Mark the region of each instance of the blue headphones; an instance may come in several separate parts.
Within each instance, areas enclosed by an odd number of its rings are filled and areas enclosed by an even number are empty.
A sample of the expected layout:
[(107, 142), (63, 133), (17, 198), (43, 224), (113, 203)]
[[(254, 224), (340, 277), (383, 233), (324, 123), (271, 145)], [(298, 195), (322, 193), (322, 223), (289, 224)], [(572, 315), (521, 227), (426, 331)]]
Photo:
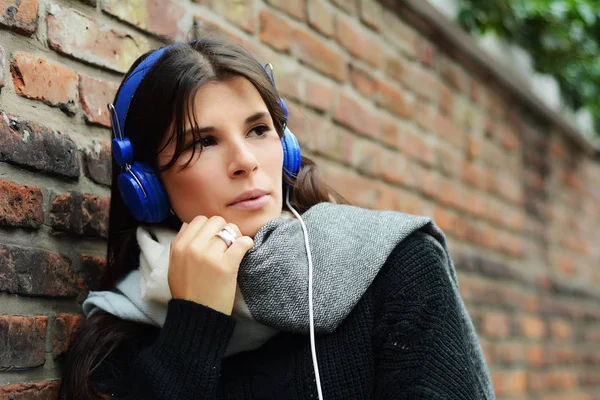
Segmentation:
[[(108, 104), (111, 117), (111, 124), (114, 136), (112, 143), (112, 152), (114, 160), (124, 170), (118, 177), (118, 185), (121, 196), (127, 208), (136, 220), (151, 223), (157, 223), (162, 221), (169, 215), (169, 205), (167, 196), (158, 176), (148, 163), (133, 160), (133, 150), (130, 140), (124, 135), (126, 117), (133, 97), (140, 83), (153, 65), (170, 46), (166, 46), (153, 52), (138, 65), (123, 84), (114, 105)], [(280, 98), (279, 102), (285, 114), (284, 127), (284, 134), (281, 140), (284, 156), (283, 171), (289, 178), (295, 178), (300, 169), (301, 161), (301, 153), (299, 144), (296, 138), (287, 127), (288, 110), (284, 100)], [(271, 82), (275, 86), (271, 65), (262, 66)]]

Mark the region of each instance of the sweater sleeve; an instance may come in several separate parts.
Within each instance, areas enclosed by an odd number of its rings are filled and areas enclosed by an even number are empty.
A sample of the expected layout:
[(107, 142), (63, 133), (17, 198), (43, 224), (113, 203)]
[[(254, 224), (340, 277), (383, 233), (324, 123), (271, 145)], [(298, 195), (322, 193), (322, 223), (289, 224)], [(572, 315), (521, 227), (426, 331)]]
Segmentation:
[(94, 375), (93, 381), (102, 392), (111, 398), (128, 399), (160, 400), (217, 399), (216, 391), (221, 369), (221, 363), (235, 323), (231, 317), (199, 304), (187, 300), (174, 299), (169, 301), (166, 321), (156, 339), (150, 345), (131, 344), (125, 349), (118, 349), (113, 356), (103, 362), (100, 369)]
[(416, 232), (401, 242), (391, 254), (375, 282), (375, 327), (374, 331), (376, 380), (375, 389), (377, 399), (451, 399), (486, 400), (495, 398), (489, 374), (474, 327), (458, 291), (457, 284), (450, 272), (445, 253), (437, 241), (425, 233)]

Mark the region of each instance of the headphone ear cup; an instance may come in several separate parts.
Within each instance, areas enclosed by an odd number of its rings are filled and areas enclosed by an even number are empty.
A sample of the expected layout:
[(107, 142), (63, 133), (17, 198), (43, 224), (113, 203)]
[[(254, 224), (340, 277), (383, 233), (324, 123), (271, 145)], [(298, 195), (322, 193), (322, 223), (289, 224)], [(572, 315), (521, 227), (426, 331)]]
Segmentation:
[(283, 169), (285, 174), (290, 178), (295, 179), (297, 175), (300, 170), (301, 164), (301, 152), (298, 140), (292, 132), (286, 127), (284, 131), (284, 135), (281, 139), (284, 155)]
[(152, 187), (153, 193), (154, 206), (151, 210), (150, 221), (155, 223), (163, 221), (168, 216), (169, 210), (169, 204), (167, 195), (158, 175), (155, 172), (149, 165), (146, 165), (146, 169), (144, 175), (150, 186)]
[(148, 196), (142, 220), (149, 223), (157, 223), (162, 221), (168, 216), (168, 203), (166, 193), (158, 177), (150, 165), (144, 162), (134, 162), (131, 167), (131, 171), (135, 174), (143, 185)]
[(120, 174), (117, 181), (120, 194), (127, 208), (134, 218), (139, 221), (144, 221), (147, 210), (149, 207), (149, 199), (145, 197), (142, 187), (135, 178), (132, 172), (127, 171)]

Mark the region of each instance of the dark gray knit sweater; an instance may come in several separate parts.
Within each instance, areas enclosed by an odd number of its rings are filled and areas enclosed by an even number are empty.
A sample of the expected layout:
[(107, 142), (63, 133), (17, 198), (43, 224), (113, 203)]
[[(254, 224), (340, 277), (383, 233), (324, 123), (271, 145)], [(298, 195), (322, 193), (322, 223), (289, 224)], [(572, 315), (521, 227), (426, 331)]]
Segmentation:
[[(316, 342), (324, 399), (465, 399), (480, 400), (494, 398), (487, 367), (481, 363), (481, 348), (473, 338), (472, 325), (461, 318), (461, 301), (452, 285), (439, 250), (422, 232), (415, 232), (397, 245), (374, 281), (352, 312), (333, 333), (317, 337)], [(119, 346), (94, 372), (93, 381), (100, 390), (113, 398), (140, 399), (316, 399), (317, 395), (308, 335), (281, 333), (258, 349), (224, 358), (223, 355), (235, 323), (232, 318), (196, 303), (180, 300), (170, 300), (166, 320), (163, 329), (147, 326), (137, 338)], [(63, 390), (62, 398), (71, 398)]]

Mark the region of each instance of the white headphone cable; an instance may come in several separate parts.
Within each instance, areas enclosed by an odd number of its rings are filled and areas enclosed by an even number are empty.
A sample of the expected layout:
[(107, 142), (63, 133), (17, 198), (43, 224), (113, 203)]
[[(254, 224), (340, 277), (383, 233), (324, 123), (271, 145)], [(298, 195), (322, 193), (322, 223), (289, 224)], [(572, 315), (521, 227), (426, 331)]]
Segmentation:
[(309, 266), (309, 284), (308, 288), (309, 304), (310, 335), (311, 349), (314, 370), (317, 389), (319, 400), (323, 400), (317, 357), (316, 352), (313, 307), (313, 292), (312, 288), (313, 276), (313, 270), (312, 257), (308, 240), (307, 230), (303, 220), (296, 210), (292, 207), (289, 201), (289, 195), (290, 189), (286, 189), (286, 205), (296, 217), (300, 221), (303, 231)]

